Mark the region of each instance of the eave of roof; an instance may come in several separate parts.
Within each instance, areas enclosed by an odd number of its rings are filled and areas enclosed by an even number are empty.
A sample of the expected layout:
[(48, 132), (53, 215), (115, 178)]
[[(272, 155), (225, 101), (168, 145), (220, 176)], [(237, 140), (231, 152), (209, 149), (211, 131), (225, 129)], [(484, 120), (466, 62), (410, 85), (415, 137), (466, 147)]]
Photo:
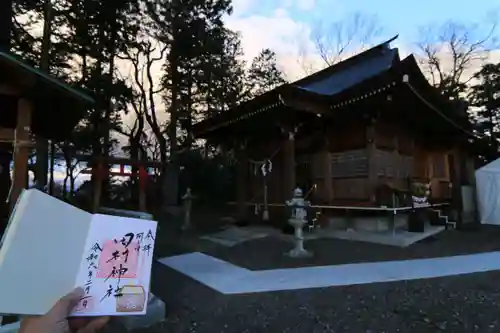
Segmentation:
[(57, 79), (38, 69), (28, 65), (19, 59), (15, 56), (9, 53), (0, 51), (0, 61), (12, 66), (20, 71), (29, 75), (34, 75), (36, 78), (41, 80), (51, 86), (63, 92), (69, 96), (77, 99), (84, 103), (89, 104), (95, 104), (95, 99), (77, 89), (73, 88)]

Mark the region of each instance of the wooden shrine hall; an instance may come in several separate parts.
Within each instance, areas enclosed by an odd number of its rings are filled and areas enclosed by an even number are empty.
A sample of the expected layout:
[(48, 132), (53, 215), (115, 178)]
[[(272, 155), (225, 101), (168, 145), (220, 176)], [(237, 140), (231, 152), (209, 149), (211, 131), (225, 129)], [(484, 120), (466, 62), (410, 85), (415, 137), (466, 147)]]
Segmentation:
[[(283, 203), (292, 196), (293, 189), (298, 185), (305, 193), (311, 192), (309, 199), (315, 204), (343, 206), (380, 206), (376, 193), (383, 185), (398, 189), (408, 189), (411, 181), (430, 182), (433, 198), (442, 201), (460, 202), (460, 184), (466, 181), (468, 125), (465, 109), (446, 99), (426, 80), (413, 55), (401, 59), (397, 48), (392, 48), (390, 44), (396, 37), (330, 67), (295, 82), (283, 85), (225, 112), (196, 124), (193, 129), (195, 137), (208, 139), (211, 143), (225, 145), (235, 150), (238, 162), (237, 199), (239, 218), (245, 218), (248, 203), (262, 202), (264, 194), (270, 203)], [(272, 171), (263, 176), (259, 169), (272, 162)], [(263, 194), (264, 184), (268, 190)]]
[[(36, 146), (36, 138), (41, 137), (53, 140), (63, 140), (69, 137), (74, 128), (84, 115), (86, 108), (94, 103), (94, 99), (88, 95), (61, 82), (47, 74), (26, 64), (9, 52), (0, 52), (0, 106), (2, 110), (2, 116), (0, 120), (0, 157), (1, 161), (0, 180), (2, 207), (2, 219), (8, 214), (9, 206), (4, 204), (8, 198), (11, 208), (15, 203), (20, 193), (28, 184), (28, 161), (30, 153)], [(10, 163), (13, 158), (13, 168), (12, 183), (10, 177)]]

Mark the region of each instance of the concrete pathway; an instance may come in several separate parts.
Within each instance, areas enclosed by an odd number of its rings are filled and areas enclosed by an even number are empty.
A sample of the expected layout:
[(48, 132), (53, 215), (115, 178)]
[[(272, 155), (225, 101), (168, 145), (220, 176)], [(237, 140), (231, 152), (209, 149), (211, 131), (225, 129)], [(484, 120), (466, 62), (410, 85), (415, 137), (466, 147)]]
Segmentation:
[(199, 252), (187, 254), (160, 259), (159, 262), (190, 277), (195, 280), (223, 294), (236, 294), (266, 292), (364, 284), (443, 277), (457, 275), (500, 270), (500, 252), (495, 252), (458, 256), (437, 258), (338, 265), (255, 271), (249, 270)]

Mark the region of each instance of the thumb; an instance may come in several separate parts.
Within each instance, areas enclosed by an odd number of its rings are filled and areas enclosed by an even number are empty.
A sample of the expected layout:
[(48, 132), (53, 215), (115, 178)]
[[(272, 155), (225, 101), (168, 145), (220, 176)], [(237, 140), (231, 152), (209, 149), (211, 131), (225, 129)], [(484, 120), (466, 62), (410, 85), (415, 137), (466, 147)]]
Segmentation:
[(77, 333), (92, 333), (96, 332), (105, 326), (109, 320), (109, 317), (101, 317), (94, 319), (91, 321), (85, 326), (77, 331)]
[(60, 299), (52, 308), (49, 312), (48, 315), (56, 320), (60, 320), (65, 319), (71, 313), (74, 308), (78, 303), (84, 294), (84, 290), (82, 288), (78, 287), (71, 292)]

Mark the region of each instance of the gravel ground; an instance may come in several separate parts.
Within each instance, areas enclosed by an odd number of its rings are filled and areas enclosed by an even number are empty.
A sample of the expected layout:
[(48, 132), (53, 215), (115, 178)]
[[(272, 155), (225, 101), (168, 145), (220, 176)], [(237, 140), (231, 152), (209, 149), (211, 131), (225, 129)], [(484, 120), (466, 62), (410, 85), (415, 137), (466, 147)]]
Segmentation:
[(143, 331), (145, 333), (168, 332), (229, 333), (256, 332), (329, 332), (356, 333), (409, 332), (413, 333), (436, 332), (470, 333), (475, 332), (498, 332), (500, 328), (499, 304), (500, 300), (500, 287), (497, 282), (500, 278), (500, 273), (484, 273), (437, 279), (343, 287), (229, 296), (222, 295), (168, 268), (158, 264), (154, 267), (153, 292), (166, 301), (169, 314), (165, 323)]
[[(351, 286), (240, 295), (223, 295), (163, 265), (156, 263), (153, 268), (152, 291), (167, 303), (168, 316), (165, 322), (137, 333), (183, 332), (213, 333), (294, 332), (306, 333), (319, 332), (366, 333), (399, 332), (403, 333), (444, 332), (462, 333), (500, 331), (500, 272), (479, 273), (445, 278)], [(500, 249), (500, 228), (485, 227), (477, 232), (462, 232), (452, 231), (441, 234), (436, 241), (417, 244), (405, 249), (362, 243), (327, 239), (306, 242), (306, 247), (316, 252), (315, 258), (307, 262), (299, 262), (286, 258), (281, 254), (291, 248), (291, 243), (271, 238), (251, 241), (232, 248), (227, 248), (198, 240), (196, 233), (179, 236), (165, 228), (158, 237), (158, 255), (163, 256), (195, 251), (201, 251), (245, 267), (256, 269), (388, 260), (431, 257), (491, 251)]]
[(305, 248), (313, 252), (315, 257), (308, 259), (295, 259), (282, 255), (293, 247), (292, 243), (285, 240), (272, 237), (248, 241), (230, 248), (222, 246), (201, 247), (201, 251), (239, 266), (254, 270), (259, 270), (279, 268), (286, 268), (366, 262), (440, 257), (494, 251), (500, 250), (500, 227), (494, 226), (483, 226), (479, 231), (462, 231), (450, 230), (442, 232), (435, 237), (412, 245), (406, 248), (401, 248), (370, 243), (333, 239), (322, 239), (305, 241)]

